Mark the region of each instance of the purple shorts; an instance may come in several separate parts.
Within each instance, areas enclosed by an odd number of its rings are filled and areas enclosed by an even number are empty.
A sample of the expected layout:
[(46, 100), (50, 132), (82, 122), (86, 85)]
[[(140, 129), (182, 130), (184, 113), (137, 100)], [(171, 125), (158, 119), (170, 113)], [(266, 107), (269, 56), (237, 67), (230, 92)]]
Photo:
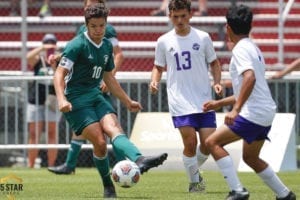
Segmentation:
[(271, 126), (269, 126), (265, 127), (254, 123), (246, 119), (239, 115), (238, 116), (235, 120), (233, 125), (232, 125), (227, 126), (236, 134), (242, 138), (249, 144), (254, 141), (261, 140), (266, 140), (264, 139), (270, 140), (267, 136), (271, 128)]
[(175, 128), (186, 126), (194, 127), (196, 130), (202, 128), (216, 128), (216, 116), (215, 112), (209, 112), (205, 113), (198, 113), (181, 116), (174, 116), (172, 117), (173, 123)]

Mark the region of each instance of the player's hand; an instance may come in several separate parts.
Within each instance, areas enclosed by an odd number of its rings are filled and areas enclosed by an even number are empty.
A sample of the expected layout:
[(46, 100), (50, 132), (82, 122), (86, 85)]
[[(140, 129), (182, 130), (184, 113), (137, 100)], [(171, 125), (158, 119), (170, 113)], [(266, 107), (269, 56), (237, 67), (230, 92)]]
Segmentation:
[(279, 72), (276, 72), (275, 74), (270, 77), (270, 79), (280, 79), (284, 76)]
[(102, 81), (100, 87), (101, 91), (104, 93), (110, 92), (109, 91), (109, 90), (104, 81)]
[(221, 97), (223, 94), (223, 88), (221, 84), (215, 84), (213, 87), (216, 94)]
[(218, 102), (217, 100), (212, 100), (208, 101), (204, 103), (202, 108), (204, 112), (207, 112), (211, 110), (217, 110), (221, 108), (221, 107)]
[(155, 81), (151, 81), (149, 85), (149, 90), (151, 93), (152, 94), (156, 94), (158, 91), (159, 86), (159, 82)]
[(60, 111), (66, 113), (64, 112), (68, 112), (72, 111), (72, 105), (69, 101), (65, 100), (60, 101), (58, 102), (58, 106)]
[(225, 124), (228, 125), (233, 125), (234, 123), (235, 118), (238, 116), (238, 112), (234, 109), (233, 108), (231, 112), (230, 110), (230, 112), (226, 114), (224, 121)]
[(128, 107), (128, 109), (132, 112), (137, 112), (141, 110), (142, 108), (141, 104), (139, 102), (135, 101), (131, 101)]

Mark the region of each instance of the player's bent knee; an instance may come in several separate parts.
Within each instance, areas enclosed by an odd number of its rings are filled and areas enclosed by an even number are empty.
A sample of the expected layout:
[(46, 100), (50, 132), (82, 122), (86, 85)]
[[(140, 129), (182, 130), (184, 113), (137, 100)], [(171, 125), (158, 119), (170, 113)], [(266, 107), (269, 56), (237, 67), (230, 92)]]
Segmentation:
[(98, 157), (105, 157), (107, 154), (107, 149), (102, 147), (94, 146), (94, 154)]
[(206, 142), (204, 143), (206, 148), (209, 149), (210, 149), (216, 144), (213, 142), (214, 141), (208, 138), (204, 141)]
[(253, 168), (255, 168), (255, 166), (259, 158), (257, 156), (247, 155), (249, 154), (244, 154), (242, 157), (244, 162), (249, 166)]

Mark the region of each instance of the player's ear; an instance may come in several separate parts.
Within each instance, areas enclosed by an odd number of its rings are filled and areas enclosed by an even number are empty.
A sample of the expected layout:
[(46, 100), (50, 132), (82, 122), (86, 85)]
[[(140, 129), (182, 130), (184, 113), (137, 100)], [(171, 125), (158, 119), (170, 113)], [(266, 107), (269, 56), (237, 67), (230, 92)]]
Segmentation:
[(226, 30), (228, 35), (230, 35), (232, 32), (232, 30), (230, 26), (226, 23)]
[(227, 30), (231, 27), (226, 23), (225, 28), (226, 26), (226, 30)]

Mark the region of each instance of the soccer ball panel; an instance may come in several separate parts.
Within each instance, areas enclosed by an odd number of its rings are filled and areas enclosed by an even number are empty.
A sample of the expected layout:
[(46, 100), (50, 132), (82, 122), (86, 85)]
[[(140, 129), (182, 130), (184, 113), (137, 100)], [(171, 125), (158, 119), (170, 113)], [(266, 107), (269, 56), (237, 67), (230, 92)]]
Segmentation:
[(140, 172), (139, 167), (133, 162), (128, 160), (124, 160), (119, 162), (113, 167), (112, 172), (112, 177), (115, 183), (120, 186), (125, 188), (129, 188), (133, 186), (137, 183), (138, 183), (140, 176)]

